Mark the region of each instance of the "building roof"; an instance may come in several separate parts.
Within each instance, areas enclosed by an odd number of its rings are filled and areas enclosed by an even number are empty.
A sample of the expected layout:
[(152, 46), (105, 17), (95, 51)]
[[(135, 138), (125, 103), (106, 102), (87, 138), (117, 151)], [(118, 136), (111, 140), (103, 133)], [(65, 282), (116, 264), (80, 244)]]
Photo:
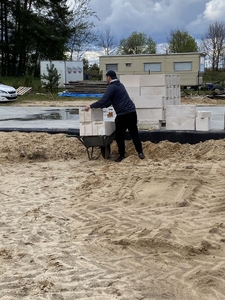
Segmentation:
[(165, 53), (161, 54), (163, 53), (157, 54), (130, 54), (118, 55), (120, 54), (114, 55), (105, 55), (99, 56), (99, 58), (106, 57), (110, 58), (115, 57), (132, 57), (149, 56), (175, 56), (180, 55), (178, 56), (185, 55), (193, 55), (206, 56), (206, 53), (202, 52), (186, 52), (184, 53)]

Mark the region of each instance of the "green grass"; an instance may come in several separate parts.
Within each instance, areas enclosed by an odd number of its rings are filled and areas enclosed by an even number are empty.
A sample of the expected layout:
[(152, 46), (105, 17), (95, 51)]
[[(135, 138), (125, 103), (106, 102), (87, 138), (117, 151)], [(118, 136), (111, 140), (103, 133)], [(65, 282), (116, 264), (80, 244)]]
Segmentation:
[(43, 89), (41, 87), (41, 81), (39, 77), (25, 76), (23, 77), (0, 77), (0, 83), (12, 86), (15, 88), (22, 86), (33, 87), (31, 88), (35, 91), (43, 91)]
[[(62, 101), (64, 100), (68, 102), (69, 101), (84, 100), (93, 100), (93, 102), (98, 100), (98, 98), (87, 97), (87, 98), (68, 97), (64, 97), (58, 96), (58, 92), (59, 93), (65, 90), (65, 88), (59, 88), (51, 93), (46, 91), (45, 89), (41, 87), (41, 81), (39, 77), (28, 77), (30, 78), (22, 77), (0, 77), (0, 83), (12, 86), (17, 89), (17, 88), (21, 86), (32, 87), (32, 88), (31, 92), (24, 95), (18, 96), (18, 100), (15, 101), (21, 103), (29, 101), (51, 101), (53, 102), (57, 100), (58, 101)], [(10, 106), (11, 104), (16, 102), (8, 102), (3, 104), (6, 105)]]

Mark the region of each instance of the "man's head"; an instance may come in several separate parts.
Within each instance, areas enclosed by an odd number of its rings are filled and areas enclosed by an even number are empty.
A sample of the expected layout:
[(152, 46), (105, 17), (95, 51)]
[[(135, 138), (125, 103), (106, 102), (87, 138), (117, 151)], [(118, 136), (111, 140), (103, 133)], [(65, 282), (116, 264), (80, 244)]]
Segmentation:
[(106, 77), (107, 82), (109, 82), (114, 79), (117, 79), (117, 76), (115, 71), (111, 70), (109, 70), (108, 72), (107, 70)]

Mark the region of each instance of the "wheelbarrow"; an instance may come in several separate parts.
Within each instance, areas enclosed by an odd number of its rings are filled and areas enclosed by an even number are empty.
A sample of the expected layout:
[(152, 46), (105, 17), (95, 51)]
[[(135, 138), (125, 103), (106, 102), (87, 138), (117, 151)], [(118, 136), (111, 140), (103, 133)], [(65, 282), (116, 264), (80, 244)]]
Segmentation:
[(105, 135), (99, 136), (81, 136), (69, 134), (68, 133), (67, 137), (74, 137), (76, 138), (85, 146), (89, 160), (92, 160), (93, 158), (93, 153), (94, 147), (99, 147), (101, 150), (101, 154), (105, 160), (109, 158), (111, 153), (111, 149), (110, 146), (113, 141), (115, 138), (115, 131), (109, 136)]

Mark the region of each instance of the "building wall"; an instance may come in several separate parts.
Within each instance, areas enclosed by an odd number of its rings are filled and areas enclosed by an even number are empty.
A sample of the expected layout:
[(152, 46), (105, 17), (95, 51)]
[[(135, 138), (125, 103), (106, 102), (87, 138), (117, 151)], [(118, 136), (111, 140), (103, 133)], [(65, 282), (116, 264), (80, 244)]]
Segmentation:
[[(103, 80), (105, 79), (105, 75), (107, 71), (106, 64), (117, 64), (118, 67), (116, 71), (118, 76), (123, 75), (145, 75), (150, 72), (144, 70), (144, 63), (161, 63), (161, 71), (154, 72), (150, 71), (151, 74), (179, 74), (181, 79), (181, 85), (186, 86), (195, 85), (202, 82), (202, 73), (199, 71), (203, 68), (200, 68), (200, 59), (201, 57), (205, 58), (203, 53), (182, 53), (180, 54), (154, 54), (148, 55), (144, 54), (138, 55), (127, 55), (105, 56), (99, 56), (100, 65), (100, 69), (103, 75)], [(192, 67), (191, 71), (174, 71), (174, 62), (192, 62)], [(199, 75), (200, 79), (197, 79)], [(130, 64), (130, 66), (127, 65)]]
[[(40, 64), (40, 72), (42, 76), (43, 74), (48, 75), (47, 66), (48, 64), (49, 68), (53, 63), (57, 71), (60, 76), (58, 88), (63, 88), (65, 87), (65, 83), (67, 83), (70, 81), (78, 81), (83, 80), (83, 62), (81, 61), (61, 61), (53, 60), (51, 61), (41, 61)], [(47, 80), (43, 80), (41, 81), (45, 81)]]

